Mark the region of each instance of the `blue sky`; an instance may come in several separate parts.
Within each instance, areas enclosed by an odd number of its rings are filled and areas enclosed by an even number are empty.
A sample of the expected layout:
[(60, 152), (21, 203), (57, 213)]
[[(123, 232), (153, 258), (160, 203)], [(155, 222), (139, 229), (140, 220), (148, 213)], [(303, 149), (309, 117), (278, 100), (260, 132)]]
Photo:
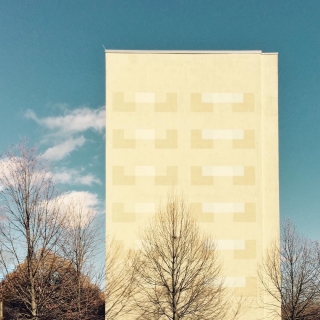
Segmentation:
[(103, 212), (104, 205), (105, 157), (105, 107), (105, 71), (103, 46), (110, 49), (241, 50), (259, 50), (279, 53), (279, 122), (280, 144), (280, 199), (281, 217), (289, 216), (306, 235), (319, 240), (320, 210), (320, 60), (320, 0), (272, 0), (208, 0), (58, 0), (45, 1), (41, 0), (1, 0), (0, 5), (0, 153), (26, 136), (32, 145), (37, 144), (41, 152), (50, 157), (56, 173), (56, 178), (63, 190), (82, 192), (90, 204)]

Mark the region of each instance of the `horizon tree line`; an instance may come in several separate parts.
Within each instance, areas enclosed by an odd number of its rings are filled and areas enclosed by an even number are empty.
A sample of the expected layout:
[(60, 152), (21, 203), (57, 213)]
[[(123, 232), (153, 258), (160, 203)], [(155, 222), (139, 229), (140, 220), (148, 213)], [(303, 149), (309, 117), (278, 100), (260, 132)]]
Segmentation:
[[(115, 239), (108, 239), (105, 269), (101, 274), (94, 267), (101, 239), (94, 212), (80, 202), (72, 202), (65, 206), (63, 196), (56, 189), (48, 163), (38, 154), (35, 148), (29, 148), (25, 142), (11, 149), (0, 159), (0, 270), (3, 276), (0, 289), (5, 319), (29, 319), (38, 320), (61, 319), (124, 319), (128, 317), (144, 320), (155, 319), (185, 320), (238, 319), (248, 308), (248, 303), (241, 296), (236, 302), (223, 282), (223, 265), (214, 242), (210, 236), (201, 232), (184, 200), (171, 193), (165, 205), (161, 207), (140, 235), (141, 250), (124, 250)], [(311, 320), (320, 319), (320, 245), (300, 235), (293, 223), (286, 219), (281, 228), (281, 238), (273, 241), (259, 264), (258, 273), (261, 294), (260, 307), (268, 311), (267, 319), (300, 320)], [(106, 284), (103, 289), (97, 281), (106, 278)]]
[[(3, 279), (1, 283), (1, 292), (5, 317), (9, 319), (98, 319), (104, 304), (103, 292), (98, 285), (92, 282), (95, 275), (92, 266), (94, 256), (97, 252), (97, 245), (100, 237), (93, 213), (80, 201), (65, 204), (63, 195), (57, 191), (48, 163), (37, 152), (36, 148), (28, 148), (27, 143), (23, 142), (16, 147), (8, 150), (6, 154), (1, 157), (0, 166), (0, 269)], [(104, 314), (99, 317), (104, 318)]]

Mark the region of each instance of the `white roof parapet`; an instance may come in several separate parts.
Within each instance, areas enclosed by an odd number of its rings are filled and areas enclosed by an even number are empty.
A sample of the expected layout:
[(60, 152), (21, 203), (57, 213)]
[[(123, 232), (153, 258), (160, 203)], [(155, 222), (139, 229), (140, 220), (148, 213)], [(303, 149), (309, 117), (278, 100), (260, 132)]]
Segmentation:
[[(264, 53), (260, 50), (239, 50), (241, 51), (233, 50), (235, 51), (230, 50), (222, 51), (224, 50), (218, 51), (220, 50), (130, 50), (110, 49), (105, 49), (106, 54), (107, 53), (138, 53), (153, 54), (151, 53), (157, 54), (161, 53), (162, 54), (267, 54), (265, 53)], [(266, 53), (269, 54), (278, 54), (276, 53)]]

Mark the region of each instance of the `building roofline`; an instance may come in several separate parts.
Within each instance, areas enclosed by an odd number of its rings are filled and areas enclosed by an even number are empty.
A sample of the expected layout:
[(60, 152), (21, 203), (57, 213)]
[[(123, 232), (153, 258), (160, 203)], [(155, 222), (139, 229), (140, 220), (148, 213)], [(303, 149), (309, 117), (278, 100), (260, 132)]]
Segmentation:
[(234, 51), (230, 50), (225, 50), (227, 51), (221, 50), (222, 51), (216, 50), (126, 50), (114, 49), (108, 50), (110, 49), (105, 49), (106, 54), (107, 53), (130, 53), (151, 54), (277, 54), (276, 52), (264, 53), (260, 50), (243, 50), (239, 51), (235, 50)]

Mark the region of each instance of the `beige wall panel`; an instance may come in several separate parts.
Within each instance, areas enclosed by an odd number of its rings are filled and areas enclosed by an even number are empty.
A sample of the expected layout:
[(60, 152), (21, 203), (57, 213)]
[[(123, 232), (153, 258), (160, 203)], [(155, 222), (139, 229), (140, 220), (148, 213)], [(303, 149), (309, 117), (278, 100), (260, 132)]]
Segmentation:
[(202, 137), (202, 131), (200, 130), (191, 130), (191, 148), (196, 149), (212, 149), (213, 147), (213, 141), (211, 140), (204, 140)]
[(234, 291), (236, 296), (249, 297), (256, 296), (257, 294), (257, 279), (252, 277), (248, 277), (244, 280), (246, 280), (246, 283), (244, 287), (235, 288)]
[(233, 140), (233, 148), (236, 149), (246, 149), (255, 148), (255, 134), (254, 130), (245, 130), (244, 133), (244, 138), (240, 140)]
[(244, 96), (244, 101), (240, 103), (234, 103), (233, 106), (233, 111), (236, 112), (253, 112), (254, 110), (255, 103), (254, 100), (254, 94), (250, 93), (245, 93)]
[(244, 213), (234, 213), (233, 216), (233, 221), (236, 222), (255, 222), (256, 220), (256, 207), (255, 203), (246, 203), (245, 205), (245, 209)]
[(171, 186), (173, 187), (177, 185), (178, 181), (178, 167), (176, 166), (168, 166), (166, 169), (166, 174), (163, 176), (159, 176), (155, 177), (155, 185), (164, 185)]
[[(208, 207), (206, 208), (204, 203), (190, 203), (190, 208), (194, 215), (196, 219), (200, 222), (213, 222), (215, 216), (223, 215), (227, 217), (228, 223), (235, 222), (256, 222), (256, 207), (255, 203), (243, 203), (243, 211), (236, 208), (232, 209), (224, 210), (220, 209), (214, 210), (210, 210)], [(229, 204), (232, 205), (232, 203)]]
[(124, 204), (122, 203), (114, 203), (112, 206), (112, 221), (115, 222), (134, 222), (135, 220), (135, 213), (125, 213), (124, 210)]
[(213, 222), (214, 220), (214, 213), (204, 213), (202, 209), (202, 204), (200, 203), (191, 203), (190, 205), (190, 209), (195, 219), (200, 222)]
[(202, 174), (202, 167), (200, 166), (193, 166), (195, 167), (191, 167), (191, 181), (192, 185), (213, 185), (214, 182), (213, 177), (204, 177)]
[(113, 178), (113, 185), (134, 185), (135, 183), (135, 177), (133, 176), (126, 176), (124, 172), (124, 167), (120, 166), (115, 166), (114, 165), (112, 174)]
[(120, 92), (114, 92), (113, 95), (113, 109), (114, 111), (123, 112), (127, 112), (134, 111), (135, 109), (135, 103), (133, 102), (125, 102), (124, 99), (124, 94)]
[(116, 148), (135, 148), (135, 140), (131, 139), (125, 139), (124, 136), (124, 130), (113, 130), (113, 147)]
[(255, 259), (256, 257), (256, 240), (246, 240), (245, 243), (245, 249), (241, 250), (234, 251), (234, 258), (237, 259)]
[(202, 94), (200, 93), (192, 93), (191, 96), (191, 111), (196, 112), (212, 112), (213, 110), (213, 104), (211, 103), (206, 103), (202, 102)]
[(160, 149), (176, 149), (178, 146), (178, 134), (177, 130), (166, 130), (166, 138), (164, 139), (156, 139), (155, 142), (155, 148)]
[(177, 93), (167, 93), (166, 96), (166, 101), (164, 102), (159, 102), (155, 103), (155, 111), (158, 112), (176, 112), (178, 107), (177, 106)]
[(244, 166), (244, 172), (243, 176), (237, 176), (233, 177), (233, 184), (236, 185), (254, 185), (255, 183), (255, 168), (250, 166), (251, 167), (246, 166), (245, 168)]

